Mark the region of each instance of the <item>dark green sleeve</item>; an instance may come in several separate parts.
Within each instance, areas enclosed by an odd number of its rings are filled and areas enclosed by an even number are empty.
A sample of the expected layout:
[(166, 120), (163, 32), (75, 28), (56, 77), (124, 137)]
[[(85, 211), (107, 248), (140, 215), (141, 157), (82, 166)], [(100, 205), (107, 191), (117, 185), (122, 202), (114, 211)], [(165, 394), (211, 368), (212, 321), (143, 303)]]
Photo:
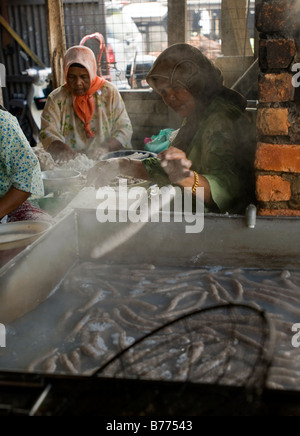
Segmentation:
[(220, 212), (225, 213), (231, 210), (232, 206), (240, 196), (241, 190), (241, 175), (237, 164), (236, 149), (237, 146), (232, 121), (222, 116), (213, 116), (208, 119), (204, 128), (197, 132), (192, 142), (191, 150), (188, 157), (193, 163), (192, 169), (196, 171), (207, 179), (209, 183), (212, 197)]
[[(218, 211), (221, 213), (238, 213), (243, 210), (247, 201), (246, 191), (249, 184), (248, 169), (251, 170), (251, 159), (248, 161), (247, 154), (252, 151), (253, 145), (246, 139), (250, 137), (250, 124), (245, 122), (242, 111), (228, 111), (228, 104), (219, 104), (213, 107), (209, 114), (199, 124), (199, 128), (193, 139), (187, 152), (187, 156), (192, 162), (192, 169), (206, 178), (210, 186), (211, 194), (217, 209), (214, 207), (213, 212)], [(144, 164), (152, 180), (160, 186), (169, 185), (170, 181), (167, 175), (161, 166), (159, 159), (150, 158), (143, 161)]]

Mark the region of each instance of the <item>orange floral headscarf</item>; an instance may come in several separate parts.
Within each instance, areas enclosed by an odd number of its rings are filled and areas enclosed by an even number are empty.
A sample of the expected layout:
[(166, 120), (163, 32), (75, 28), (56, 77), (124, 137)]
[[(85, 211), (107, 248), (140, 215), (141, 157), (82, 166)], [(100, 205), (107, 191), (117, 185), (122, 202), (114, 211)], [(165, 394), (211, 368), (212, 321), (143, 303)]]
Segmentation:
[[(91, 86), (87, 93), (82, 96), (77, 96), (73, 95), (73, 106), (76, 114), (84, 124), (87, 137), (91, 138), (95, 136), (94, 132), (91, 130), (90, 123), (93, 117), (95, 110), (95, 103), (94, 94), (102, 88), (107, 81), (97, 75), (97, 66), (95, 56), (92, 50), (85, 46), (74, 46), (67, 50), (64, 60), (64, 68), (66, 83), (69, 69), (72, 64), (79, 64), (86, 68), (89, 74)], [(67, 83), (63, 85), (69, 89)]]

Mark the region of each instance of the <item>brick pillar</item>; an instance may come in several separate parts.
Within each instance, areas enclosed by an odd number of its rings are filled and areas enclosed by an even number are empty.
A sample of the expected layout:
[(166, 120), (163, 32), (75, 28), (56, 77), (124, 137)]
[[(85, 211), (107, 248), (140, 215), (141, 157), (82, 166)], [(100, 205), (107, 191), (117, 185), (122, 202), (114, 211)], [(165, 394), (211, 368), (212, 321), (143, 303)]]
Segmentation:
[(300, 216), (300, 72), (300, 40), (299, 36), (300, 24), (300, 0), (256, 0), (256, 26), (260, 36), (259, 45), (259, 61), (260, 65), (259, 86), (259, 100), (257, 124), (258, 143), (256, 157), (256, 164), (257, 179), (256, 188), (260, 215), (289, 216)]

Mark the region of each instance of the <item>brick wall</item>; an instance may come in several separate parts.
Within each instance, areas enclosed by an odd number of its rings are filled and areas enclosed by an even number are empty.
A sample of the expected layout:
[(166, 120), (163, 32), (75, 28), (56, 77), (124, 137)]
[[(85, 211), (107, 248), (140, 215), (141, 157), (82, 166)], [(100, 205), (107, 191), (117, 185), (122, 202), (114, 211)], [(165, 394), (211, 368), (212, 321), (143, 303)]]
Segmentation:
[(256, 0), (256, 26), (260, 35), (259, 50), (260, 73), (259, 78), (259, 102), (257, 118), (257, 125), (258, 143), (256, 157), (257, 185), (257, 197), (260, 215), (291, 216), (300, 216), (300, 88), (296, 86), (300, 83), (300, 74), (296, 76), (297, 72), (300, 68), (293, 71), (294, 66), (300, 62), (300, 40), (299, 36), (300, 26), (300, 0)]

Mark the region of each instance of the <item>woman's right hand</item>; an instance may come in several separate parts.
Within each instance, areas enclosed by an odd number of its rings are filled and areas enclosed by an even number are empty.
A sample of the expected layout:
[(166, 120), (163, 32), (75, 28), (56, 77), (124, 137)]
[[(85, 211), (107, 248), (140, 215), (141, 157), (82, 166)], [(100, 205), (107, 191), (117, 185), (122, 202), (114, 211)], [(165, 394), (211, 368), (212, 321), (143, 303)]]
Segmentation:
[(71, 147), (64, 143), (60, 141), (54, 141), (49, 147), (47, 150), (52, 156), (56, 161), (68, 161), (74, 159), (77, 155), (77, 153), (71, 149)]
[(184, 151), (181, 150), (174, 147), (171, 147), (166, 150), (158, 155), (158, 157), (161, 161), (161, 165), (164, 170), (167, 174), (171, 183), (178, 184), (183, 180), (194, 175), (190, 170), (192, 163), (187, 157)]
[(98, 162), (94, 167), (90, 169), (88, 173), (87, 178), (86, 186), (93, 186), (97, 188), (104, 186), (108, 186), (117, 176), (121, 174), (121, 164), (120, 159), (116, 158), (114, 159), (110, 159)]
[(22, 191), (13, 187), (11, 187), (9, 191), (0, 199), (0, 221), (5, 216), (17, 209), (22, 204), (30, 197), (31, 193), (29, 192)]
[(145, 167), (141, 161), (137, 161), (124, 157), (122, 158), (116, 158), (110, 159), (103, 161), (98, 162), (88, 173), (86, 186), (93, 186), (97, 188), (111, 184), (117, 176), (124, 177), (132, 177), (138, 179), (147, 180), (151, 180), (147, 171)]

